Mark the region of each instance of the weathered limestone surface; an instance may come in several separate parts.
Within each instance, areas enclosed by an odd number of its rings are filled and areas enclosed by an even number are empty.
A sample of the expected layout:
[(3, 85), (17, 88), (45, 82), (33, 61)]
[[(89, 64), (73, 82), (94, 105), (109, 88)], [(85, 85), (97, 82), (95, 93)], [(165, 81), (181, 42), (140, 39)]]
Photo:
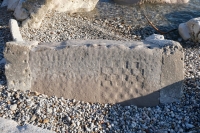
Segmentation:
[(50, 95), (62, 96), (70, 99), (74, 98), (80, 100), (105, 103), (107, 102), (116, 103), (120, 103), (126, 105), (134, 104), (140, 106), (153, 106), (162, 103), (172, 102), (180, 99), (182, 91), (182, 81), (184, 77), (183, 72), (183, 51), (180, 44), (172, 41), (162, 47), (157, 44), (154, 44), (146, 41), (142, 42), (131, 41), (131, 42), (100, 40), (72, 40), (70, 41), (55, 43), (51, 43), (23, 42), (7, 42), (4, 54), (7, 61), (5, 72), (8, 84), (8, 88), (13, 88), (23, 90), (29, 90), (29, 89)]
[(179, 3), (177, 4), (187, 3), (190, 1), (188, 0), (113, 0), (117, 3), (122, 4), (135, 4), (140, 3), (138, 4), (147, 3), (168, 3), (172, 4)]

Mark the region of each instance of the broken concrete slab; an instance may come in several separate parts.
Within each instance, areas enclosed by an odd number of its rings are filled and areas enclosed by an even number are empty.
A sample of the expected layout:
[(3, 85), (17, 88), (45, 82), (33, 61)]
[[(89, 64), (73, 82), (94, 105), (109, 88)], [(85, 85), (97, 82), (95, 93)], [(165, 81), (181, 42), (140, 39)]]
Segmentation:
[(120, 41), (96, 40), (70, 40), (65, 42), (53, 43), (21, 42), (8, 42), (5, 48), (4, 55), (7, 61), (5, 68), (5, 73), (7, 78), (8, 88), (12, 89), (29, 90), (36, 91), (50, 95), (63, 96), (64, 98), (82, 100), (91, 102), (110, 103), (120, 103), (124, 105), (129, 105), (134, 104), (140, 106), (154, 106), (160, 103), (167, 103), (176, 101), (180, 99), (182, 92), (182, 81), (184, 77), (183, 58), (183, 50), (181, 46), (178, 42), (171, 41), (164, 46), (145, 41), (141, 42), (133, 41), (128, 42)]

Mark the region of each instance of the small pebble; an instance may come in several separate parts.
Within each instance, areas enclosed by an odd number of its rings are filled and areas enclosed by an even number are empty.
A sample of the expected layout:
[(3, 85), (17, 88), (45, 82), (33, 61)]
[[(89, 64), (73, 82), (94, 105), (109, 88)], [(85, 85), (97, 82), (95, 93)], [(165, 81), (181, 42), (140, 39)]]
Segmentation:
[(10, 105), (10, 109), (11, 111), (15, 111), (17, 108), (17, 104), (12, 104), (14, 105)]

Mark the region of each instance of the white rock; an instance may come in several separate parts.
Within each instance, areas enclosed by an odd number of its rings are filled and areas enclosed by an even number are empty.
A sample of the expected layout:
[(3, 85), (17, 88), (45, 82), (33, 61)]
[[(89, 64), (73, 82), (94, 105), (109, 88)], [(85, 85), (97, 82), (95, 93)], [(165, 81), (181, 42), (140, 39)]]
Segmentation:
[(9, 11), (15, 11), (15, 9), (17, 6), (19, 2), (19, 0), (8, 0), (8, 4), (7, 9)]
[(17, 108), (17, 104), (12, 104), (14, 105), (10, 105), (10, 110), (15, 111)]
[(173, 41), (171, 40), (165, 40), (164, 36), (162, 35), (156, 34), (154, 34), (150, 36), (145, 39), (145, 41), (149, 42), (158, 46), (161, 46), (162, 47), (166, 45), (172, 44)]
[(179, 33), (181, 37), (185, 40), (187, 40), (191, 38), (191, 37), (189, 33), (189, 29), (186, 24), (187, 23), (181, 23), (178, 28)]
[(195, 42), (200, 42), (200, 17), (198, 18), (194, 18), (190, 20), (187, 22), (187, 26), (188, 26), (191, 37), (191, 39)]
[(20, 31), (18, 25), (17, 21), (14, 19), (10, 19), (9, 23), (10, 31), (14, 42), (15, 41), (23, 41)]
[(182, 23), (180, 24), (178, 29), (179, 31), (180, 36), (185, 40), (189, 40), (189, 39), (195, 42), (200, 42), (200, 17), (198, 18), (194, 18), (185, 23)]
[(98, 1), (99, 0), (52, 0), (52, 9), (60, 12), (68, 12), (72, 13), (77, 12), (85, 12), (90, 11), (94, 9)]
[(162, 35), (156, 34), (154, 34), (150, 36), (145, 39), (146, 41), (151, 40), (164, 40), (164, 36)]
[(25, 0), (20, 0), (18, 3), (17, 7), (15, 8), (14, 15), (16, 19), (21, 21), (26, 19), (27, 17), (28, 19), (29, 14), (26, 9), (22, 8), (22, 4), (24, 1)]
[(8, 0), (3, 0), (3, 3), (2, 1), (1, 7), (4, 7), (8, 5)]

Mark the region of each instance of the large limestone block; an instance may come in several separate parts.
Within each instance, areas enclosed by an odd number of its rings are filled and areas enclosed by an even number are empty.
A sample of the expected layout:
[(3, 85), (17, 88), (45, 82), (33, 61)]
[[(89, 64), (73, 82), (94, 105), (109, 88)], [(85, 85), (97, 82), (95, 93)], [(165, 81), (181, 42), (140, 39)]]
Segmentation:
[(28, 26), (32, 28), (39, 28), (40, 25), (46, 14), (49, 10), (55, 10), (59, 12), (75, 13), (76, 12), (85, 12), (90, 11), (94, 9), (98, 1), (99, 0), (19, 0), (21, 1), (18, 5), (16, 9), (14, 14), (17, 20), (26, 20), (23, 22), (23, 26)]
[(36, 42), (7, 42), (4, 54), (7, 61), (5, 69), (6, 79), (7, 77), (8, 88), (13, 88), (23, 90), (31, 90), (50, 95), (62, 96), (65, 98), (81, 100), (92, 102), (111, 103), (120, 103), (124, 105), (129, 105), (134, 104), (140, 106), (152, 106), (157, 105), (160, 103), (167, 103), (179, 100), (182, 92), (182, 81), (184, 77), (183, 69), (183, 51), (181, 45), (177, 42), (170, 41), (163, 46), (146, 41), (142, 42), (131, 41), (131, 42), (100, 40), (71, 40), (69, 41), (54, 43), (41, 43), (37, 44)]
[(138, 4), (147, 3), (165, 3), (176, 4), (174, 3), (179, 4), (187, 3), (190, 1), (188, 0), (114, 0), (116, 3), (128, 5), (126, 4), (136, 4), (140, 3)]
[(194, 18), (185, 23), (181, 23), (179, 26), (178, 31), (179, 29), (179, 33), (184, 40), (191, 40), (195, 42), (199, 42), (200, 44), (200, 17), (198, 18)]

